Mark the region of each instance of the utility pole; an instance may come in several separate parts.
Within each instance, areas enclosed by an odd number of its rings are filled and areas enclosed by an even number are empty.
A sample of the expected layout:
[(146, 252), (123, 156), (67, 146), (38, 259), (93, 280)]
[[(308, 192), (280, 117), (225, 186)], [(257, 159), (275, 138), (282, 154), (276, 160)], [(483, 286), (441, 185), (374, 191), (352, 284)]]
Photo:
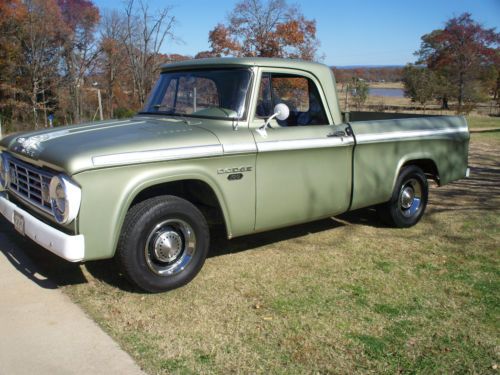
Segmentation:
[[(98, 110), (99, 112), (100, 120), (103, 121), (103, 115), (102, 102), (100, 88), (98, 87), (99, 83), (97, 82), (93, 82), (92, 85), (97, 92), (98, 104)], [(97, 113), (97, 110), (96, 113), (94, 115), (94, 120)]]
[(101, 93), (99, 88), (97, 88), (98, 102), (99, 110), (100, 120), (103, 121), (103, 111), (102, 106)]

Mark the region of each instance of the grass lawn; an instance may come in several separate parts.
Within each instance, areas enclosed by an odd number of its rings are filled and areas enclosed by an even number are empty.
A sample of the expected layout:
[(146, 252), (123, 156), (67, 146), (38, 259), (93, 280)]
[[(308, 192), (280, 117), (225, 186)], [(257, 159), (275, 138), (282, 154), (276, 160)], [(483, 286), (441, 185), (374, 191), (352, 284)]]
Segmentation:
[(364, 210), (313, 223), (228, 241), (215, 230), (212, 252), (200, 274), (186, 287), (164, 294), (150, 295), (134, 292), (123, 278), (115, 275), (108, 262), (91, 262), (84, 266), (72, 265), (52, 257), (44, 263), (47, 275), (59, 283), (63, 290), (106, 330), (149, 374), (190, 374), (257, 373), (261, 374), (346, 373), (455, 373), (498, 374), (500, 363), (500, 235), (500, 138), (488, 134), (473, 135), (471, 146), (471, 178), (440, 188), (432, 188), (427, 213), (417, 227), (401, 230), (382, 227), (372, 210)]
[(467, 118), (468, 124), (471, 129), (478, 128), (496, 128), (500, 129), (500, 117), (489, 117), (483, 116), (485, 117), (473, 116), (468, 116)]

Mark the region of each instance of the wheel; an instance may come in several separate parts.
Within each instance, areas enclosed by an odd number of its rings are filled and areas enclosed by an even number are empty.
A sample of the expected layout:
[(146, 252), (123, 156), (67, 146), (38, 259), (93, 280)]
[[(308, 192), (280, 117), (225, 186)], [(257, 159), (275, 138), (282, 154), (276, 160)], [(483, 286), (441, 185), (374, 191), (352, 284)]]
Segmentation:
[(403, 167), (399, 175), (390, 201), (379, 206), (377, 210), (382, 221), (391, 226), (402, 228), (413, 226), (421, 219), (426, 207), (428, 199), (428, 184), (427, 179), (422, 170), (416, 166)]
[(132, 207), (127, 214), (120, 237), (117, 252), (117, 260), (126, 277), (135, 285), (147, 292), (161, 292), (177, 288), (186, 284), (195, 277), (203, 265), (208, 252), (209, 238), (209, 230), (205, 218), (195, 206), (186, 200), (173, 196), (158, 196), (144, 201)]

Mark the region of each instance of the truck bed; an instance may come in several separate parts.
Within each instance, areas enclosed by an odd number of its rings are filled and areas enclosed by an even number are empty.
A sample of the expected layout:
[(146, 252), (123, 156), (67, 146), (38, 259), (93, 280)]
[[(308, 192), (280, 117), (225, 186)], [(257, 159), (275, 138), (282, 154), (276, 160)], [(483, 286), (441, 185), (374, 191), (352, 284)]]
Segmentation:
[(432, 170), (432, 175), (438, 176), (437, 182), (441, 185), (464, 177), (467, 169), (469, 136), (467, 124), (464, 117), (456, 116), (433, 116), (429, 115), (374, 112), (351, 112), (348, 122), (353, 132), (355, 140), (355, 148), (353, 154), (353, 189), (351, 209), (364, 207), (374, 202), (384, 202), (390, 198), (398, 172), (409, 161), (420, 166), (424, 170)]

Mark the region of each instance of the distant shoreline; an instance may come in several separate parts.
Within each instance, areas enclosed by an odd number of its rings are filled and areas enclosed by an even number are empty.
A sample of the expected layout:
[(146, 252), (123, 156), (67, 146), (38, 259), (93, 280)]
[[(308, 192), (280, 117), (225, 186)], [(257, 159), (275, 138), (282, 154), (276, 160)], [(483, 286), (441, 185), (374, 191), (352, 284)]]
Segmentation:
[(390, 89), (388, 88), (395, 89), (404, 89), (404, 86), (402, 82), (369, 82), (368, 84), (370, 88), (381, 88)]

